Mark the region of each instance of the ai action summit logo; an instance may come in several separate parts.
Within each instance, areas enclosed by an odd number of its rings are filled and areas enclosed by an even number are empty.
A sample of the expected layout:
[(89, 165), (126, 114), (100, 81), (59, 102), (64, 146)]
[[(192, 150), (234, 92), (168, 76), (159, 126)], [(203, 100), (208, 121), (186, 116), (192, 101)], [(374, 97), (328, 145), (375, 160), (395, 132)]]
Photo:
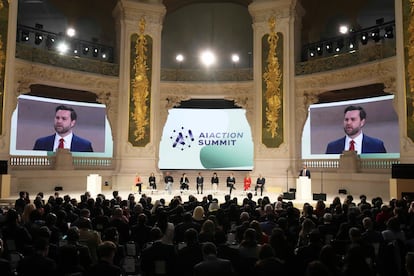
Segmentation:
[(184, 127), (180, 127), (182, 128), (178, 130), (174, 129), (171, 136), (170, 135), (170, 139), (172, 142), (172, 147), (180, 149), (182, 151), (186, 148), (190, 148), (192, 143), (195, 140), (191, 129), (186, 130)]

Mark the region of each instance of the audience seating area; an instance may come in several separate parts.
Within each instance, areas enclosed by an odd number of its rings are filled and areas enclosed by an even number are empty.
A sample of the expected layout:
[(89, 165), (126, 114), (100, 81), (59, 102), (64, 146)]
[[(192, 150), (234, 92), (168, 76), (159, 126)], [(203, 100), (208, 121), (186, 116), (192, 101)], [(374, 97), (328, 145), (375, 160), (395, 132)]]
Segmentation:
[(163, 199), (152, 200), (151, 195), (130, 195), (125, 200), (115, 191), (109, 199), (102, 194), (93, 199), (88, 192), (75, 199), (68, 195), (61, 196), (58, 192), (46, 199), (41, 193), (33, 197), (22, 191), (12, 208), (3, 208), (0, 215), (0, 275), (188, 275), (371, 275), (406, 275), (414, 259), (408, 257), (414, 249), (414, 202), (407, 198), (385, 202), (378, 197), (368, 201), (363, 194), (356, 200), (349, 194), (344, 201), (337, 197), (330, 202), (318, 201), (315, 206), (304, 202), (302, 210), (280, 196), (274, 203), (266, 196), (253, 200), (252, 194), (248, 193), (242, 202), (227, 195), (224, 202), (219, 202), (211, 193), (200, 200), (188, 193), (185, 200), (181, 195), (174, 196), (168, 203)]

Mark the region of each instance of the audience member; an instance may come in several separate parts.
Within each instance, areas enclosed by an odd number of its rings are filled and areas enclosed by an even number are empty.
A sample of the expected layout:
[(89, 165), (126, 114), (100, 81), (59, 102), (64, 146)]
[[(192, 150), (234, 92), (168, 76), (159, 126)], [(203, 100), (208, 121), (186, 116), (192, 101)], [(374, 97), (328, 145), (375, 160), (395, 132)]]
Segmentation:
[(87, 275), (93, 276), (97, 275), (114, 276), (118, 276), (122, 275), (121, 268), (113, 264), (114, 256), (116, 255), (117, 247), (113, 242), (109, 241), (105, 241), (97, 247), (98, 263), (95, 264), (88, 270)]
[(213, 242), (206, 242), (202, 247), (203, 261), (194, 266), (194, 276), (213, 276), (211, 275), (219, 276), (225, 276), (229, 275), (229, 276), (233, 275), (233, 268), (229, 260), (223, 259), (217, 257), (217, 249)]
[(53, 276), (56, 274), (56, 270), (57, 266), (55, 261), (47, 257), (49, 248), (49, 244), (47, 239), (43, 238), (37, 238), (33, 244), (34, 254), (27, 256), (19, 261), (17, 268), (17, 272), (19, 276), (32, 276), (36, 275)]

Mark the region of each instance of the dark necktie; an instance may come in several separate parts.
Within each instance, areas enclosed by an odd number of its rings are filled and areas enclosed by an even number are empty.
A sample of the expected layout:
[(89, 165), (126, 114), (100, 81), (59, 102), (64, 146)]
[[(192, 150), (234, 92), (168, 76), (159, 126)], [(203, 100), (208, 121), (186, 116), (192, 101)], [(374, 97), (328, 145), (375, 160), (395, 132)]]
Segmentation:
[(64, 139), (62, 138), (60, 138), (58, 148), (64, 148)]
[(355, 142), (356, 141), (352, 140), (350, 142), (349, 151), (355, 151), (355, 144), (354, 146)]

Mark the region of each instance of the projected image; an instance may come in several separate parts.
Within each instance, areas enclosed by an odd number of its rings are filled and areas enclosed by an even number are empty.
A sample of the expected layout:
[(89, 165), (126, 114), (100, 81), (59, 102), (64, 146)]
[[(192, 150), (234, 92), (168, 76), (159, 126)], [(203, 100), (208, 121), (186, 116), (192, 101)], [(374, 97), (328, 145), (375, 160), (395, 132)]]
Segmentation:
[(250, 126), (249, 126), (244, 109), (205, 109), (175, 108), (169, 110), (169, 114), (164, 128), (160, 144), (159, 155), (159, 169), (204, 169), (227, 170), (253, 170), (253, 143)]
[(308, 111), (308, 118), (305, 124), (302, 139), (302, 158), (331, 158), (338, 157), (345, 150), (355, 150), (361, 157), (374, 158), (399, 158), (399, 133), (398, 118), (392, 104), (394, 95), (363, 99), (311, 105)]
[(21, 95), (18, 99), (18, 105), (12, 117), (12, 126), (10, 154), (15, 155), (46, 155), (55, 152), (57, 148), (65, 148), (70, 150), (73, 155), (82, 156), (107, 157), (111, 157), (113, 145), (111, 131), (106, 116), (106, 109), (105, 105), (92, 103), (87, 103), (38, 97), (33, 96)]

